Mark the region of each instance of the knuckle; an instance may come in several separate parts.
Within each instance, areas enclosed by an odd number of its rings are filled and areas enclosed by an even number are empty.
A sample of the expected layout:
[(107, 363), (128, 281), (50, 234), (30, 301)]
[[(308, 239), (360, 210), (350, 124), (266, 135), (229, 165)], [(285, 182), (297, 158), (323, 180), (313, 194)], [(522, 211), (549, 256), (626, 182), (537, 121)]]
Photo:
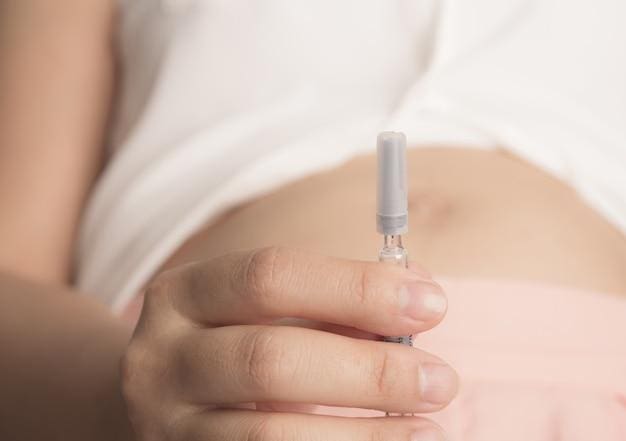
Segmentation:
[[(172, 412), (169, 411), (171, 402), (164, 406), (168, 394), (164, 394), (163, 385), (169, 383), (169, 378), (164, 378), (164, 366), (146, 345), (132, 341), (120, 361), (120, 391), (126, 405), (126, 413), (131, 424), (139, 439), (162, 439), (162, 432), (167, 430), (168, 420), (172, 419)], [(156, 425), (155, 421), (160, 421)]]
[(281, 269), (280, 267), (288, 253), (285, 248), (273, 246), (258, 249), (253, 252), (247, 260), (243, 275), (246, 294), (251, 297), (251, 300), (262, 305), (268, 305), (275, 301), (279, 291), (277, 287), (279, 280), (278, 276)]
[(391, 434), (390, 435), (389, 430), (385, 430), (381, 425), (376, 425), (369, 433), (366, 438), (367, 441), (385, 441), (389, 439)]
[(367, 430), (363, 437), (364, 441), (385, 441), (391, 439), (407, 441), (411, 441), (415, 439), (416, 432), (421, 434), (423, 439), (434, 440), (443, 440), (441, 429), (435, 424), (429, 421), (419, 418), (411, 418), (409, 421), (398, 424), (373, 420), (368, 425)]
[(175, 412), (171, 412), (174, 396), (169, 393), (172, 389), (165, 391), (163, 385), (171, 384), (171, 378), (167, 375), (168, 366), (162, 355), (163, 351), (156, 348), (145, 337), (134, 337), (121, 358), (119, 365), (119, 388), (123, 399), (126, 404), (126, 413), (133, 429), (139, 439), (171, 439), (166, 435), (171, 432), (170, 428), (175, 421)]
[(146, 357), (145, 350), (135, 343), (131, 343), (122, 357), (120, 363), (120, 373), (121, 389), (124, 399), (129, 405), (133, 405), (140, 401), (143, 388), (141, 383), (144, 373), (145, 359)]
[(174, 282), (173, 272), (171, 269), (156, 276), (147, 287), (144, 294), (144, 301), (145, 307), (150, 309), (161, 307), (170, 304), (171, 300), (171, 295)]
[(379, 397), (388, 399), (394, 396), (397, 391), (398, 380), (402, 378), (401, 372), (399, 372), (398, 365), (389, 350), (380, 350), (373, 356), (368, 380), (373, 394)]
[(285, 436), (285, 430), (284, 425), (275, 421), (275, 417), (270, 415), (266, 415), (250, 426), (245, 441), (284, 441), (288, 439)]
[(146, 340), (146, 337), (134, 337), (120, 360), (120, 384), (122, 393), (126, 401), (132, 404), (141, 402), (158, 392), (162, 388), (154, 385), (170, 381), (168, 368), (169, 358), (163, 356), (165, 347), (155, 348)]
[(253, 335), (249, 338), (246, 365), (246, 374), (251, 387), (256, 393), (261, 394), (274, 390), (280, 381), (284, 373), (288, 368), (289, 363), (285, 354), (284, 344), (280, 342), (275, 330), (271, 328), (261, 328), (253, 333)]
[(370, 265), (365, 265), (356, 270), (355, 273), (354, 282), (352, 291), (355, 298), (359, 305), (364, 306), (368, 304), (372, 301), (372, 295), (375, 290), (375, 277), (373, 269)]

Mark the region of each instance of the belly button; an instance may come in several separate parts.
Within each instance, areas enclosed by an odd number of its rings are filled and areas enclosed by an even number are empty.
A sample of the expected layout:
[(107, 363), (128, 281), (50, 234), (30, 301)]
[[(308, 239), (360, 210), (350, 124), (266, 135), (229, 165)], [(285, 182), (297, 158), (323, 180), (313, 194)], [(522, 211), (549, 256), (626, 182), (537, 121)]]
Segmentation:
[(432, 192), (417, 192), (409, 190), (408, 206), (409, 212), (409, 222), (425, 225), (431, 225), (435, 226), (444, 224), (451, 216), (453, 212), (453, 206), (449, 198)]

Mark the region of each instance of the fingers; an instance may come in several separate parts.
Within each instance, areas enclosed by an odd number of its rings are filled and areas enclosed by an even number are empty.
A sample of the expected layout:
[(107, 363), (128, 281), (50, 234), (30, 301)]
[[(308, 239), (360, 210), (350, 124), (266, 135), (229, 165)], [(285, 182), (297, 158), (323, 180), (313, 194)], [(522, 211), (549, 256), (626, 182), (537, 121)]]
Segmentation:
[(444, 441), (443, 432), (438, 426), (428, 420), (416, 417), (360, 418), (349, 418), (291, 413), (273, 413), (254, 411), (219, 410), (195, 414), (187, 418), (186, 423), (185, 435), (182, 439), (193, 441), (217, 440), (224, 441), (294, 441), (317, 440), (350, 441), (370, 441), (374, 440), (397, 441)]
[(167, 291), (168, 298), (178, 311), (198, 322), (213, 326), (248, 323), (263, 323), (277, 317), (297, 317), (333, 323), (385, 335), (404, 335), (428, 329), (437, 324), (444, 315), (447, 304), (441, 288), (435, 283), (422, 277), (415, 272), (399, 267), (371, 262), (362, 262), (323, 256), (283, 247), (271, 247), (252, 251), (233, 253), (205, 262), (188, 265), (169, 275), (169, 282), (155, 285)]
[(293, 402), (375, 409), (402, 413), (435, 411), (445, 406), (456, 394), (457, 380), (455, 372), (439, 359), (415, 348), (375, 341), (360, 340), (316, 330), (283, 326), (235, 326), (198, 331), (179, 345), (175, 371), (184, 372), (182, 386), (189, 401), (197, 403), (276, 402)]

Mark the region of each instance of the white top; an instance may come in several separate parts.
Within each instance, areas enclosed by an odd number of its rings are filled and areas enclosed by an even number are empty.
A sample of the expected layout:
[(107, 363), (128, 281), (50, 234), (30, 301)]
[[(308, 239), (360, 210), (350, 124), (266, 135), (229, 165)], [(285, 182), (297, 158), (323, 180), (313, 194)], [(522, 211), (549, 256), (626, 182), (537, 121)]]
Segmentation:
[(384, 130), (405, 131), (410, 146), (439, 144), (508, 149), (572, 185), (593, 207), (626, 233), (626, 93), (626, 2), (620, 0), (269, 0), (130, 0), (123, 4), (120, 42), (123, 79), (110, 150), (111, 158), (92, 195), (82, 223), (78, 253), (78, 286), (120, 311), (171, 253), (195, 231), (231, 205), (264, 193), (310, 173), (333, 167), (361, 152), (374, 151), (377, 133)]

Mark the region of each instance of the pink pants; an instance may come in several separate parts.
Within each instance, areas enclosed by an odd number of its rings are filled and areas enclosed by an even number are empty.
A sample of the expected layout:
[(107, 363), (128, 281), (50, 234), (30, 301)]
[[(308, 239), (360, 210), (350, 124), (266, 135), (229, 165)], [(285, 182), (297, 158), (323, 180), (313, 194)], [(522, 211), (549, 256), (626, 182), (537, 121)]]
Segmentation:
[[(626, 296), (593, 293), (553, 286), (507, 281), (438, 279), (448, 294), (449, 308), (446, 318), (437, 328), (416, 337), (414, 345), (434, 353), (451, 363), (459, 372), (461, 380), (460, 393), (450, 406), (441, 412), (429, 415), (445, 429), (452, 441), (609, 441), (626, 440)], [(321, 407), (317, 410), (322, 414), (380, 416), (379, 412)]]

